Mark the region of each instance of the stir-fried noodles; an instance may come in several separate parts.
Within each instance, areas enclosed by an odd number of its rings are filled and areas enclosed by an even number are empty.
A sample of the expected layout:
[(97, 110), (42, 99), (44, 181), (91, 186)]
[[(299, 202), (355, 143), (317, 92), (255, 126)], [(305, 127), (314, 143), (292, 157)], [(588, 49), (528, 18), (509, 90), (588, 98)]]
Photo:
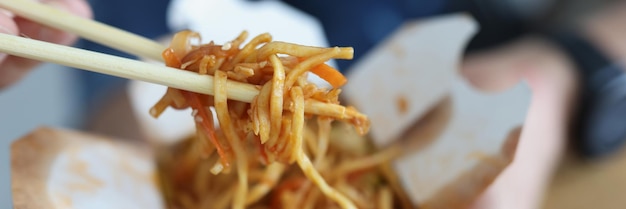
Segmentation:
[[(381, 169), (396, 154), (391, 150), (374, 154), (366, 140), (356, 134), (364, 135), (369, 130), (369, 120), (350, 106), (341, 110), (351, 113), (351, 117), (334, 117), (330, 114), (324, 115), (313, 115), (309, 109), (318, 108), (316, 112), (338, 112), (334, 110), (325, 110), (323, 105), (309, 105), (311, 101), (338, 105), (339, 87), (346, 82), (345, 77), (335, 69), (324, 63), (331, 59), (352, 59), (353, 48), (345, 47), (321, 48), (274, 41), (269, 34), (258, 35), (244, 45), (248, 35), (245, 31), (233, 40), (222, 45), (212, 43), (202, 44), (199, 34), (189, 31), (182, 31), (175, 35), (169, 48), (162, 53), (167, 66), (214, 76), (214, 96), (206, 95), (170, 88), (149, 113), (156, 118), (168, 107), (179, 109), (191, 108), (196, 127), (196, 135), (160, 155), (162, 185), (169, 208), (330, 208), (338, 206), (342, 208), (393, 208), (395, 198), (402, 200), (398, 187), (394, 185), (392, 174)], [(226, 80), (238, 81), (258, 86), (260, 92), (251, 103), (228, 100)], [(307, 81), (308, 72), (315, 73), (332, 85), (332, 89), (323, 89)], [(337, 128), (333, 123), (336, 119), (339, 124), (351, 124), (355, 129)], [(331, 137), (331, 129), (344, 132), (343, 136)], [(349, 140), (357, 147), (341, 145)], [(214, 122), (214, 114), (219, 122)]]

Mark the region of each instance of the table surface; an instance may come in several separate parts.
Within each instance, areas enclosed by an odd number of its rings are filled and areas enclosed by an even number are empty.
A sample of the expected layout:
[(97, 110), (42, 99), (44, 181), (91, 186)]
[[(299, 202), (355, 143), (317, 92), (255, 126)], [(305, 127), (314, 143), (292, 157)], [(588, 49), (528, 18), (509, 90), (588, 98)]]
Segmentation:
[(551, 184), (545, 200), (544, 208), (549, 209), (617, 209), (626, 208), (626, 148), (611, 156), (601, 159), (593, 161), (584, 161), (576, 158), (571, 155), (564, 158)]

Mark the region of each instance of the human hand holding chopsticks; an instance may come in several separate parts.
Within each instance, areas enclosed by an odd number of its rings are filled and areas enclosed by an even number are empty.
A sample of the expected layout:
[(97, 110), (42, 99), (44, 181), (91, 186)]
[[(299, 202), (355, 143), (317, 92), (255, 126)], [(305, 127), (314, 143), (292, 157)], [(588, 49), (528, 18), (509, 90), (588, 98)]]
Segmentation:
[[(4, 33), (12, 35), (20, 35), (39, 40), (66, 45), (71, 44), (78, 39), (76, 35), (44, 26), (40, 24), (14, 15), (14, 14), (3, 9), (0, 9), (0, 33)], [(0, 53), (0, 89), (12, 84), (19, 80), (27, 71), (41, 62), (24, 58)], [(91, 9), (85, 0), (42, 0), (43, 3), (85, 18), (91, 18), (92, 14)]]

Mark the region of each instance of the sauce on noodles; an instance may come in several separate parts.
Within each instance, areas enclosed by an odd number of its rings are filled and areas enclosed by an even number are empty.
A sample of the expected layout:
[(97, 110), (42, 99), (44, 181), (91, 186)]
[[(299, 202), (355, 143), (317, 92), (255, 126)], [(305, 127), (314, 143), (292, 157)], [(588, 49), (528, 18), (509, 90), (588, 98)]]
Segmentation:
[[(163, 151), (159, 158), (164, 195), (171, 208), (330, 208), (338, 206), (342, 208), (393, 208), (395, 199), (404, 202), (397, 186), (389, 183), (393, 176), (381, 169), (395, 154), (393, 150), (374, 153), (363, 136), (369, 130), (369, 120), (350, 106), (344, 109), (356, 116), (350, 119), (308, 114), (305, 108), (320, 108), (316, 112), (331, 112), (337, 110), (324, 110), (325, 106), (308, 106), (309, 100), (339, 105), (340, 88), (347, 80), (340, 72), (324, 63), (331, 59), (351, 59), (354, 51), (349, 47), (320, 48), (276, 41), (267, 33), (256, 36), (244, 45), (248, 33), (244, 31), (232, 41), (219, 45), (212, 42), (202, 44), (200, 34), (190, 31), (176, 33), (169, 48), (162, 53), (167, 66), (214, 76), (214, 96), (199, 94), (169, 87), (165, 95), (149, 110), (152, 116), (157, 117), (168, 107), (179, 109), (191, 108), (196, 127), (196, 134), (174, 148)], [(260, 92), (251, 103), (228, 100), (226, 80), (237, 81), (256, 85)], [(332, 85), (332, 89), (322, 89), (307, 81), (308, 72), (316, 74)], [(331, 124), (352, 124), (354, 129), (341, 128), (342, 133), (355, 133), (331, 138), (331, 131), (342, 125)], [(361, 147), (355, 151), (354, 147), (339, 145), (348, 138)]]

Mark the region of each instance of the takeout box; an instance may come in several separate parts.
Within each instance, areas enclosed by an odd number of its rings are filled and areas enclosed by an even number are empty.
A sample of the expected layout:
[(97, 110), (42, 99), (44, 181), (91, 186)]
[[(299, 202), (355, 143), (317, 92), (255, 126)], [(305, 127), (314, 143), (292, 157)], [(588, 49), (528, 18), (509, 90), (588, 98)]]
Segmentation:
[(109, 138), (67, 130), (43, 127), (35, 130), (26, 136), (14, 142), (11, 147), (11, 171), (14, 208), (26, 209), (97, 208), (164, 208), (156, 177), (156, 167), (151, 151), (147, 146)]

